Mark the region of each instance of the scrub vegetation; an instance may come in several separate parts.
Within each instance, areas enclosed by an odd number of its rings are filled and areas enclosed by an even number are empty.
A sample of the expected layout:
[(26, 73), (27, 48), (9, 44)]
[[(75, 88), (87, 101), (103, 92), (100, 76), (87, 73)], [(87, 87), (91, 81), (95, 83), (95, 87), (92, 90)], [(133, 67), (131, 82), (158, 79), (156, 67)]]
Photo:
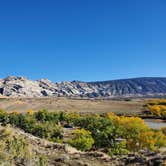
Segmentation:
[[(5, 111), (1, 110), (0, 113), (0, 122), (2, 126), (6, 126), (10, 124), (13, 127), (22, 129), (26, 132), (38, 137), (43, 138), (49, 141), (55, 142), (62, 143), (67, 143), (81, 151), (87, 151), (94, 150), (103, 151), (110, 155), (118, 155), (127, 154), (131, 152), (137, 152), (140, 150), (148, 150), (155, 151), (162, 147), (166, 147), (166, 142), (165, 129), (159, 130), (153, 130), (148, 127), (141, 118), (136, 117), (132, 117), (118, 116), (113, 113), (97, 114), (81, 114), (75, 113), (53, 112), (49, 112), (46, 110), (41, 110), (37, 112), (27, 111), (27, 113), (21, 114), (17, 112), (9, 113)], [(18, 141), (13, 141), (16, 145), (16, 146), (8, 142), (14, 148), (18, 149), (14, 155), (22, 157), (29, 153), (23, 153), (22, 149), (28, 149), (27, 145), (25, 140), (21, 140), (17, 138), (12, 138)], [(71, 132), (70, 133), (66, 142), (64, 141), (64, 137), (65, 133), (64, 126), (72, 128), (67, 130)], [(3, 146), (1, 146), (1, 151), (3, 151)]]
[(157, 99), (153, 100), (149, 100), (146, 102), (146, 106), (145, 104), (147, 110), (153, 115), (159, 118), (164, 118), (165, 120), (166, 116), (166, 99)]

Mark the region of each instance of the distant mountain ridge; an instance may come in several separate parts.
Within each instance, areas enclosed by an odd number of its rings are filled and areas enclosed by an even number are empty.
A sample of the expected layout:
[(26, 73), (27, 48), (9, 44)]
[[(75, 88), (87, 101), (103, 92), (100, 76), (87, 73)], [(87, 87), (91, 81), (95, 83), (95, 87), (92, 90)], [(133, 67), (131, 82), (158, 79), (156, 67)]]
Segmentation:
[(17, 97), (55, 97), (59, 96), (82, 97), (93, 98), (102, 97), (106, 98), (119, 97), (147, 97), (166, 96), (166, 78), (156, 77), (135, 78), (129, 79), (125, 79), (106, 81), (89, 82), (75, 81), (70, 82), (66, 81), (57, 83), (52, 82), (47, 79), (36, 80), (36, 81), (29, 80), (24, 77), (9, 76), (9, 77), (0, 80), (0, 96)]

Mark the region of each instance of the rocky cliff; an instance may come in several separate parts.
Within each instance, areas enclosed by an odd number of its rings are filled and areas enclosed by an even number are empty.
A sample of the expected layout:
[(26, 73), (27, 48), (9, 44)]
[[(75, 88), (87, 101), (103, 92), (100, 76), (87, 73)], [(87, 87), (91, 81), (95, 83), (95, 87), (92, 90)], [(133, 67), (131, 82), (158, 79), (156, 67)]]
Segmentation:
[(79, 81), (54, 83), (46, 79), (43, 79), (35, 81), (29, 80), (23, 77), (20, 77), (10, 76), (4, 79), (0, 79), (0, 95), (2, 96), (15, 97), (46, 97), (44, 96), (51, 97), (61, 96), (82, 97), (87, 97), (91, 98), (98, 97), (103, 97), (107, 98), (116, 97), (141, 97), (154, 96), (152, 97), (159, 96), (166, 96), (166, 78), (141, 78), (125, 79), (109, 81), (93, 82), (83, 82)]

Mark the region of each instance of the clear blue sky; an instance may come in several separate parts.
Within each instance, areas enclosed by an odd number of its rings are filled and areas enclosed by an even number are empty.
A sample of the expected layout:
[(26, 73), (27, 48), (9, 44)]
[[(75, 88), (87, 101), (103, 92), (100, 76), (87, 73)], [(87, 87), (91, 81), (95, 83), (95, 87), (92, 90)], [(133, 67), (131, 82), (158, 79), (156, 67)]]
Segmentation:
[(166, 76), (166, 0), (0, 0), (0, 79), (9, 75), (14, 75), (25, 76), (31, 79), (47, 78), (53, 81), (72, 80), (92, 81), (99, 80), (107, 80), (123, 78), (150, 76)]

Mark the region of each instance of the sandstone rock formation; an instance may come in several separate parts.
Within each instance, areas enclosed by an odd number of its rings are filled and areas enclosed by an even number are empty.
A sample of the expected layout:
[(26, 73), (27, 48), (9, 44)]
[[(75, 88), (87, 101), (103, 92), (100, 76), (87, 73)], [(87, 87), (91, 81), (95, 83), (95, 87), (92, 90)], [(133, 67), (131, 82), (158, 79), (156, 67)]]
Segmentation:
[(143, 78), (125, 79), (109, 81), (93, 82), (83, 82), (77, 81), (69, 82), (65, 81), (65, 82), (54, 83), (46, 79), (43, 79), (35, 81), (29, 80), (23, 77), (10, 76), (4, 79), (0, 79), (0, 96), (17, 97), (46, 97), (44, 96), (51, 97), (63, 96), (74, 97), (86, 97), (91, 98), (102, 97), (106, 98), (117, 97), (147, 97), (166, 96), (166, 78)]

